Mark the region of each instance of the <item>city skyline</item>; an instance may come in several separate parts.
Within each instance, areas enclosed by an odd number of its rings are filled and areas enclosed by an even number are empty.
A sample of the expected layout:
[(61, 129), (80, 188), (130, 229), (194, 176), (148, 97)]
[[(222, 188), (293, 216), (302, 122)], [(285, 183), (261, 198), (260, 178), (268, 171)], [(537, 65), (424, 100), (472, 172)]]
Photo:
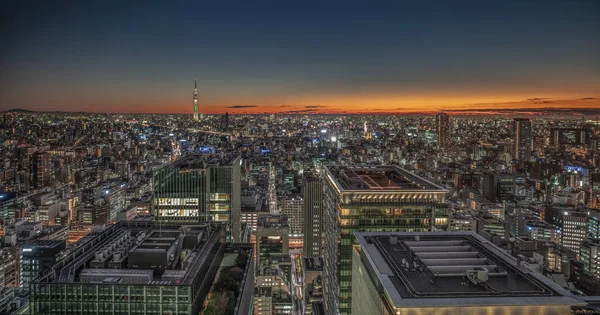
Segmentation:
[[(191, 81), (198, 77), (198, 108), (204, 114), (281, 113), (432, 113), (438, 111), (535, 109), (544, 108), (600, 108), (600, 65), (595, 57), (600, 53), (600, 24), (596, 19), (600, 4), (590, 1), (537, 3), (529, 2), (485, 4), (467, 1), (449, 5), (435, 1), (433, 7), (418, 4), (382, 6), (376, 9), (349, 4), (345, 8), (324, 4), (317, 8), (305, 6), (261, 6), (235, 5), (231, 8), (195, 4), (179, 5), (126, 5), (111, 3), (67, 3), (60, 6), (45, 3), (3, 4), (2, 32), (9, 45), (0, 55), (3, 70), (0, 74), (0, 110), (67, 111), (126, 113), (193, 113)], [(36, 24), (30, 25), (28, 16), (36, 16)]]

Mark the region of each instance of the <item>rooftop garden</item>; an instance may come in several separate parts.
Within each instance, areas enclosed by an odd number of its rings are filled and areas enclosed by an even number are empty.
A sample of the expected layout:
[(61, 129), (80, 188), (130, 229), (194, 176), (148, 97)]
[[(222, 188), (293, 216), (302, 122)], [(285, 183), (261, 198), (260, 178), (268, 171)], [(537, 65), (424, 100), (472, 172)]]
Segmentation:
[(219, 275), (217, 280), (214, 284), (210, 294), (208, 304), (203, 313), (205, 315), (226, 315), (234, 313), (236, 304), (244, 276), (245, 269), (247, 265), (249, 257), (248, 253), (244, 250), (240, 250), (233, 266), (227, 266), (220, 269)]

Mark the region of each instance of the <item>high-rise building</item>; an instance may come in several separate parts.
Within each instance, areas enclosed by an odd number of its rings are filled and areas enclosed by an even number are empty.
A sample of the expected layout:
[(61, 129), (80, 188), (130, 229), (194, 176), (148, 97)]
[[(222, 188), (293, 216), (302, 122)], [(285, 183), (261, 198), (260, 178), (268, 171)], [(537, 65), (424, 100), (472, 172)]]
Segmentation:
[(533, 149), (532, 130), (532, 124), (530, 119), (522, 118), (514, 118), (513, 123), (512, 130), (514, 142), (512, 155), (514, 160), (530, 160)]
[(285, 255), (289, 255), (289, 228), (287, 215), (265, 215), (258, 218), (258, 226), (256, 232), (256, 237), (257, 267), (269, 266), (271, 256)]
[(304, 248), (303, 253), (305, 257), (322, 257), (322, 242), (323, 208), (323, 182), (315, 173), (305, 172), (303, 180), (303, 197), (304, 201), (303, 205), (304, 225), (304, 239), (303, 244)]
[(66, 247), (66, 240), (39, 240), (28, 244), (23, 245), (20, 252), (19, 274), (20, 278), (19, 285), (27, 290), (30, 283), (47, 269), (50, 268), (60, 259), (61, 253)]
[(587, 212), (570, 207), (556, 206), (551, 206), (546, 211), (546, 221), (556, 226), (560, 231), (560, 245), (578, 254), (579, 254), (581, 247), (581, 243), (588, 237), (588, 228), (587, 221), (588, 219)]
[(198, 121), (199, 120), (198, 111), (198, 103), (197, 84), (197, 80), (195, 80), (194, 95), (193, 103), (193, 107), (194, 111), (193, 118), (194, 121)]
[(202, 155), (189, 155), (181, 158), (172, 163), (155, 170), (153, 175), (154, 195), (154, 212), (157, 220), (163, 222), (200, 222), (215, 221), (228, 223), (227, 230), (228, 240), (234, 242), (240, 242), (241, 221), (241, 171), (240, 166), (242, 161), (240, 155), (234, 155), (224, 158), (206, 158)]
[(449, 144), (450, 136), (450, 125), (449, 116), (446, 112), (441, 112), (436, 115), (436, 128), (438, 139), (438, 149), (442, 149), (446, 148)]
[(13, 248), (6, 247), (4, 248), (0, 248), (0, 314), (5, 314), (10, 307), (11, 302), (15, 301), (14, 297), (17, 291), (18, 283), (17, 261), (13, 252)]
[(351, 249), (352, 261), (351, 279), (353, 296), (352, 303), (352, 314), (386, 315), (393, 314), (570, 314), (572, 306), (584, 306), (586, 302), (555, 283), (548, 280), (540, 273), (528, 268), (518, 261), (508, 256), (501, 248), (497, 247), (483, 237), (472, 232), (407, 233), (376, 232), (378, 233), (356, 233), (357, 245)]
[(76, 218), (74, 223), (74, 227), (78, 230), (89, 230), (95, 225), (104, 225), (110, 223), (110, 206), (105, 200), (101, 198), (89, 203), (83, 203), (79, 205), (75, 212), (76, 214)]
[[(254, 270), (252, 246), (245, 244), (225, 244), (225, 228), (219, 224), (186, 225), (184, 230), (180, 224), (162, 224), (158, 226), (150, 222), (139, 221), (136, 225), (116, 224), (95, 235), (82, 247), (75, 248), (61, 261), (53, 265), (53, 272), (46, 272), (30, 285), (29, 314), (182, 314), (189, 315), (201, 313), (207, 296), (220, 297), (214, 300), (209, 300), (206, 308), (212, 308), (211, 303), (221, 303), (239, 306), (237, 314), (250, 314), (252, 307)], [(213, 285), (217, 271), (221, 268), (221, 276), (225, 271), (223, 265), (231, 266), (232, 262), (243, 278), (227, 289), (236, 291), (236, 297), (218, 289), (223, 283)]]
[(386, 231), (393, 232), (401, 231), (410, 232), (438, 231), (447, 229), (449, 212), (445, 202), (448, 191), (440, 186), (397, 166), (331, 166), (324, 169), (326, 181), (326, 190), (324, 194), (324, 226), (328, 229), (324, 236), (324, 284), (326, 297), (325, 302), (328, 314), (334, 314), (339, 308), (340, 314), (351, 314), (352, 277), (352, 247), (355, 242), (354, 232)]
[(43, 152), (37, 152), (32, 155), (31, 160), (31, 181), (33, 189), (41, 189), (46, 187), (51, 184), (51, 157), (49, 153)]
[(299, 254), (303, 247), (304, 218), (303, 209), (303, 198), (299, 196), (289, 196), (283, 198), (281, 202), (281, 213), (288, 217), (289, 229), (289, 244), (291, 249), (297, 249)]
[(131, 180), (130, 164), (129, 161), (125, 160), (120, 160), (122, 161), (117, 161), (115, 164), (115, 172), (123, 179)]
[(580, 261), (583, 265), (584, 271), (588, 274), (592, 275), (600, 279), (600, 241), (591, 239), (587, 239), (582, 242), (580, 250)]
[(507, 199), (511, 196), (515, 194), (515, 177), (511, 174), (506, 174), (494, 172), (487, 171), (482, 174), (481, 187), (481, 191), (484, 196), (489, 200), (493, 202), (500, 202)]

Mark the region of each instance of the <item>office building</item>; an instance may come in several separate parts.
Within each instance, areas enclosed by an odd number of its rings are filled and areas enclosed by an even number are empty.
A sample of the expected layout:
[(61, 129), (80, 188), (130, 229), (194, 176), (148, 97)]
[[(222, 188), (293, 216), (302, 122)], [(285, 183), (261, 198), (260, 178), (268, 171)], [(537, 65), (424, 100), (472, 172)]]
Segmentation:
[(324, 235), (324, 284), (326, 297), (325, 302), (327, 312), (331, 314), (338, 308), (341, 314), (349, 314), (351, 305), (352, 246), (355, 242), (354, 232), (363, 231), (398, 231), (415, 232), (447, 230), (449, 211), (445, 204), (447, 190), (398, 166), (325, 166), (326, 190), (324, 196), (324, 225), (328, 230)]
[(303, 246), (304, 219), (303, 208), (303, 201), (302, 197), (298, 196), (290, 196), (282, 198), (281, 203), (281, 213), (287, 216), (288, 220), (289, 228), (289, 245), (291, 250), (295, 250), (299, 253), (301, 253)]
[(600, 230), (599, 211), (597, 210), (592, 209), (588, 209), (588, 223), (587, 227), (588, 231), (588, 238), (600, 241)]
[(0, 215), (3, 221), (6, 221), (10, 219), (15, 219), (16, 217), (15, 211), (15, 207), (17, 203), (17, 194), (13, 192), (0, 192)]
[(481, 190), (482, 194), (489, 200), (496, 203), (501, 202), (508, 199), (515, 194), (515, 179), (513, 175), (487, 171), (482, 174), (481, 186)]
[(352, 273), (352, 314), (388, 315), (397, 314), (570, 314), (572, 306), (585, 306), (586, 302), (564, 289), (541, 274), (532, 270), (480, 236), (472, 232), (408, 233), (377, 232), (379, 233), (355, 233), (359, 244), (352, 249), (353, 268)]
[(450, 143), (450, 125), (449, 116), (446, 112), (441, 112), (436, 115), (436, 128), (438, 140), (438, 149), (443, 149), (448, 147)]
[(258, 224), (256, 232), (256, 237), (257, 267), (268, 266), (270, 263), (271, 256), (285, 255), (289, 255), (289, 227), (287, 215), (263, 215), (258, 218)]
[(37, 152), (32, 155), (31, 160), (31, 165), (30, 169), (31, 175), (31, 184), (34, 189), (41, 189), (46, 187), (50, 185), (52, 178), (51, 161), (51, 157), (49, 153), (43, 152)]
[(155, 170), (153, 175), (154, 193), (154, 212), (157, 220), (163, 222), (177, 222), (186, 223), (214, 221), (227, 222), (227, 235), (228, 241), (239, 242), (241, 235), (241, 201), (241, 171), (240, 166), (242, 162), (240, 155), (231, 155), (223, 159), (201, 155), (187, 155), (170, 164)]
[(582, 263), (584, 272), (595, 277), (600, 278), (600, 241), (591, 239), (587, 239), (582, 242), (580, 250), (580, 257), (579, 261)]
[(74, 222), (74, 227), (79, 230), (91, 229), (95, 225), (104, 225), (110, 223), (110, 207), (108, 203), (103, 198), (95, 200), (93, 203), (83, 203), (78, 206), (76, 210), (76, 218)]
[[(226, 228), (218, 223), (187, 225), (169, 225), (164, 223), (156, 225), (149, 221), (141, 221), (113, 225), (70, 252), (63, 260), (53, 266), (53, 272), (46, 272), (31, 286), (29, 314), (199, 314), (209, 293), (218, 269), (233, 265), (242, 269), (242, 279), (232, 290), (239, 292), (235, 301), (224, 301), (238, 307), (238, 314), (248, 314), (252, 306), (253, 289), (252, 285), (253, 271), (252, 246), (225, 243)], [(217, 288), (222, 285), (215, 285), (211, 296), (221, 295)], [(211, 308), (212, 299), (206, 307)]]
[(513, 154), (513, 159), (526, 161), (530, 159), (532, 155), (533, 148), (532, 131), (532, 124), (530, 119), (520, 118), (514, 118), (512, 129), (514, 142), (512, 156)]
[(10, 248), (6, 247), (7, 248), (0, 248), (0, 291), (6, 288), (15, 287), (18, 285), (17, 268), (17, 261)]
[(29, 289), (29, 284), (40, 275), (48, 269), (55, 265), (63, 256), (66, 248), (66, 240), (39, 240), (23, 245), (20, 251), (19, 274), (19, 285), (26, 290)]
[(302, 181), (303, 197), (304, 230), (303, 253), (304, 257), (322, 257), (322, 248), (323, 204), (323, 182), (316, 173), (306, 172)]
[(558, 206), (552, 206), (547, 209), (546, 218), (547, 222), (556, 226), (560, 233), (559, 236), (559, 244), (565, 248), (573, 251), (578, 255), (582, 244), (581, 243), (588, 237), (587, 220), (587, 212), (575, 208)]

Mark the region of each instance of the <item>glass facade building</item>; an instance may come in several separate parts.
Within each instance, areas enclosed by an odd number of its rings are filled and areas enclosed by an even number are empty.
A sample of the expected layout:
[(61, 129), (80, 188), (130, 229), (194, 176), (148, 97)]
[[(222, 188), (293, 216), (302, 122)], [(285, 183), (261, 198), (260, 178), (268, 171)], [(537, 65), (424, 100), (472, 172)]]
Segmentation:
[(156, 219), (162, 222), (200, 222), (215, 221), (228, 223), (227, 234), (228, 240), (236, 242), (240, 241), (241, 191), (241, 157), (236, 156), (220, 160), (210, 160), (201, 155), (190, 155), (182, 158), (170, 164), (155, 170), (153, 175), (154, 195), (154, 211)]
[(443, 230), (447, 229), (449, 212), (445, 204), (447, 190), (399, 167), (393, 166), (366, 166), (364, 167), (333, 167), (325, 168), (326, 187), (324, 195), (324, 227), (328, 232), (324, 234), (324, 276), (326, 313), (333, 315), (338, 308), (341, 314), (351, 314), (352, 261), (352, 247), (356, 242), (353, 232), (418, 232)]
[[(245, 282), (252, 283), (254, 263), (251, 244), (225, 244), (225, 228), (217, 226), (195, 228), (199, 233), (193, 234), (182, 232), (180, 238), (180, 252), (176, 256), (185, 258), (174, 262), (171, 268), (162, 273), (155, 270), (152, 279), (136, 279), (132, 277), (148, 270), (127, 268), (115, 269), (93, 269), (90, 262), (105, 244), (116, 242), (115, 238), (126, 229), (137, 232), (148, 231), (148, 226), (154, 231), (146, 235), (150, 238), (169, 226), (154, 229), (151, 225), (137, 227), (113, 226), (89, 242), (86, 247), (75, 251), (54, 267), (55, 272), (47, 272), (36, 281), (30, 284), (30, 301), (29, 314), (150, 314), (195, 315), (200, 313), (224, 256), (231, 252), (246, 251), (249, 258), (246, 267), (237, 302), (238, 309), (251, 309), (252, 287)], [(78, 267), (95, 272), (96, 278), (85, 278), (84, 271), (76, 271)], [(154, 241), (139, 239), (140, 243), (138, 247), (145, 247), (144, 243)]]
[(322, 240), (323, 208), (323, 181), (319, 178), (317, 174), (311, 173), (305, 173), (305, 176), (303, 180), (303, 197), (304, 201), (303, 205), (304, 217), (304, 230), (303, 253), (305, 257), (322, 257)]

